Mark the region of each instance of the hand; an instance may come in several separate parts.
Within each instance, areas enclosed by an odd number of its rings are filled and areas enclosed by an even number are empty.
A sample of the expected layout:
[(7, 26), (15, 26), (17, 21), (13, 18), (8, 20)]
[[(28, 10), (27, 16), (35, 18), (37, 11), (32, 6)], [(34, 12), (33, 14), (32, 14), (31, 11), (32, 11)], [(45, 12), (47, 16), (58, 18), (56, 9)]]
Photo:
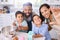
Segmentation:
[(42, 35), (38, 34), (34, 35), (33, 34), (33, 38), (35, 38), (44, 37)]
[(11, 35), (15, 34), (13, 32), (13, 31), (8, 33)]
[(18, 30), (22, 30), (22, 26), (20, 26), (19, 25)]
[(60, 24), (60, 9), (58, 8), (51, 8), (51, 10), (56, 21), (59, 26)]
[(16, 26), (15, 22), (13, 22), (13, 26)]
[(15, 36), (14, 35), (13, 40), (18, 40), (18, 38), (19, 37)]
[(57, 24), (55, 23), (57, 22), (51, 22), (48, 24), (53, 25)]

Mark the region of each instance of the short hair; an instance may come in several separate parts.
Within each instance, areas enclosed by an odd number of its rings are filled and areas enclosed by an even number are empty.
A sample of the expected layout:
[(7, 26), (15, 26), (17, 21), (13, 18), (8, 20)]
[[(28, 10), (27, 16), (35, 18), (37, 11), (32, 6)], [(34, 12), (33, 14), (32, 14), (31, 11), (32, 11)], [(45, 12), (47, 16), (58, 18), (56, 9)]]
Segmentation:
[(23, 17), (24, 15), (24, 13), (20, 11), (18, 11), (15, 13), (15, 17), (17, 17), (18, 14), (22, 14)]
[(24, 6), (22, 7), (27, 6), (31, 6), (32, 8), (32, 3), (28, 2), (22, 5)]

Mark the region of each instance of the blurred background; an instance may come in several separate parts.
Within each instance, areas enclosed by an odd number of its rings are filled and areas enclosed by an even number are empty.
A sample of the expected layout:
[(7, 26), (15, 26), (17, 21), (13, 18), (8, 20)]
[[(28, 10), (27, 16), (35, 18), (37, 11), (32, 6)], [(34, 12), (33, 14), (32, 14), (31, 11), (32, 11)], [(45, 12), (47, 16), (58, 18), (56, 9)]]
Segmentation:
[[(52, 9), (53, 8), (59, 8), (60, 10), (60, 0), (0, 0), (0, 28), (5, 27), (3, 26), (8, 26), (12, 24), (13, 20), (15, 20), (15, 12), (18, 11), (23, 11), (23, 4), (27, 2), (31, 2), (33, 6), (33, 11), (37, 13), (39, 16), (39, 9), (40, 5), (43, 5), (41, 4), (46, 3), (50, 5)], [(57, 36), (55, 30), (54, 30), (49, 33), (53, 36), (50, 37), (57, 38)], [(7, 12), (7, 10), (8, 10), (8, 11)], [(53, 34), (54, 33), (56, 34)]]
[(23, 6), (23, 4), (27, 2), (31, 2), (33, 6), (33, 11), (39, 12), (38, 11), (38, 10), (41, 4), (46, 3), (47, 3), (52, 6), (56, 7), (60, 7), (60, 0), (0, 0), (0, 9), (2, 9), (6, 6), (7, 6), (10, 12), (10, 13), (14, 12), (18, 10), (22, 10)]

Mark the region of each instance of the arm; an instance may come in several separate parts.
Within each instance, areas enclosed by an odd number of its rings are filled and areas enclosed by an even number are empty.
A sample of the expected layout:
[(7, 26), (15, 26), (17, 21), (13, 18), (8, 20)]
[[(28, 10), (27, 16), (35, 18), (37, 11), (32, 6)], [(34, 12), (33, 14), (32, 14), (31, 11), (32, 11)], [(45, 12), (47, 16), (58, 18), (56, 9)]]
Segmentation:
[(53, 22), (48, 23), (51, 25), (60, 25), (58, 22), (55, 21)]
[(26, 30), (27, 31), (28, 30), (28, 26), (26, 21), (23, 21), (21, 26), (18, 27), (17, 30)]
[(22, 27), (24, 26), (21, 26), (17, 27), (16, 31), (23, 30), (28, 30), (28, 26)]
[(53, 22), (48, 23), (51, 25), (57, 25), (57, 22), (55, 21)]
[(22, 30), (28, 30), (28, 26), (24, 26), (26, 27), (22, 27)]
[(34, 38), (44, 37), (40, 34), (35, 34), (37, 35), (33, 35), (33, 39)]
[(57, 23), (57, 25), (60, 25), (60, 21), (59, 23), (60, 19), (60, 9), (58, 8), (51, 8), (51, 10), (55, 19)]

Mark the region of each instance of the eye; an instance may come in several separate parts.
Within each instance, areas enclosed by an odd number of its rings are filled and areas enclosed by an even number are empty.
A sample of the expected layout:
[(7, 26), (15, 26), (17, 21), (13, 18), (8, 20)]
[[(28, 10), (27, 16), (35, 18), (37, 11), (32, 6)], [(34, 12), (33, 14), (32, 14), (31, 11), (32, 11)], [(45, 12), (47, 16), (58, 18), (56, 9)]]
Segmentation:
[(45, 12), (47, 11), (46, 9)]
[(20, 17), (21, 16), (17, 17), (20, 18)]

